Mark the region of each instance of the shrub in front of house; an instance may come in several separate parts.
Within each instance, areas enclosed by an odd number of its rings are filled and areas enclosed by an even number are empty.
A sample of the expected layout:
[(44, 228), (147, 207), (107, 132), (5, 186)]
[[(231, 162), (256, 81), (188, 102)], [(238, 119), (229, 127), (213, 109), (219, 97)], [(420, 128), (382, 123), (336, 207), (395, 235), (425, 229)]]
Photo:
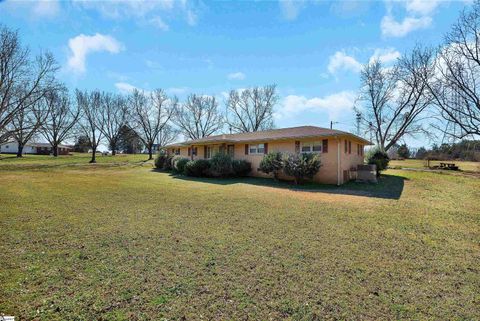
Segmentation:
[(251, 163), (245, 160), (234, 160), (232, 161), (232, 165), (233, 175), (236, 177), (243, 177), (248, 176), (251, 171)]
[(305, 153), (298, 154), (288, 154), (283, 157), (284, 166), (283, 170), (285, 174), (293, 177), (295, 184), (302, 182), (305, 178), (311, 179), (319, 170), (321, 166), (320, 158), (317, 154)]
[(173, 169), (173, 165), (174, 157), (171, 155), (167, 155), (163, 165), (163, 170), (168, 171), (174, 170)]
[(184, 174), (185, 165), (190, 161), (188, 158), (178, 157), (174, 159), (174, 168), (175, 172), (182, 174)]
[(155, 159), (154, 162), (155, 167), (158, 169), (164, 169), (164, 166), (166, 161), (168, 157), (168, 155), (161, 153), (159, 153)]
[(283, 169), (284, 165), (282, 153), (278, 152), (271, 152), (267, 154), (266, 154), (261, 161), (259, 166), (259, 170), (267, 174), (273, 173), (275, 179), (278, 179), (278, 175), (281, 170)]
[(376, 165), (376, 173), (377, 177), (379, 177), (381, 172), (387, 168), (390, 160), (386, 152), (378, 148), (374, 148), (374, 149), (369, 150), (366, 155), (367, 164)]
[(228, 177), (232, 175), (233, 173), (232, 162), (232, 158), (228, 155), (224, 153), (216, 153), (210, 160), (210, 167), (208, 172), (210, 176), (217, 177)]
[(195, 177), (203, 177), (207, 176), (207, 173), (210, 167), (210, 163), (208, 160), (204, 159), (199, 159), (197, 160), (189, 161), (185, 166), (184, 171), (185, 175)]

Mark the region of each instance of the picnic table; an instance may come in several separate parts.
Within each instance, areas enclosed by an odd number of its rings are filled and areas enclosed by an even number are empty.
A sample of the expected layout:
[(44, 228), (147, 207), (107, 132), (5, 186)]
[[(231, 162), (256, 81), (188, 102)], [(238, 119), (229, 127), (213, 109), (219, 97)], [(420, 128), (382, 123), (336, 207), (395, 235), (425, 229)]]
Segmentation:
[(456, 163), (447, 163), (441, 162), (439, 167), (440, 169), (453, 170), (457, 170), (460, 168), (454, 164)]

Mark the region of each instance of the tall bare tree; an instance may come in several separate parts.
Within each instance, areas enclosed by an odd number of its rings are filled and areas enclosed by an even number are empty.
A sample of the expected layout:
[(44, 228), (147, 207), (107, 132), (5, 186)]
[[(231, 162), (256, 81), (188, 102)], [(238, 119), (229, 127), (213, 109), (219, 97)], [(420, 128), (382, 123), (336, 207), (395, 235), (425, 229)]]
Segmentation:
[(97, 149), (103, 138), (102, 130), (104, 126), (103, 120), (101, 116), (102, 102), (101, 103), (102, 95), (99, 91), (83, 91), (76, 90), (77, 105), (81, 112), (81, 115), (78, 122), (79, 128), (83, 136), (88, 137), (88, 141), (91, 149), (92, 155), (90, 163), (96, 163), (96, 155)]
[(0, 142), (7, 140), (11, 137), (12, 133), (10, 124), (14, 116), (23, 109), (26, 109), (35, 104), (43, 97), (45, 90), (53, 84), (54, 80), (54, 73), (57, 69), (53, 56), (49, 53), (38, 55), (35, 59), (31, 59), (29, 50), (21, 45), (17, 32), (0, 25)]
[(462, 139), (469, 135), (480, 135), (480, 10), (480, 2), (476, 1), (471, 10), (462, 12), (457, 22), (446, 36), (445, 44), (439, 50), (436, 62), (436, 76), (430, 87), (435, 103), (439, 108), (441, 117), (454, 126), (446, 126), (445, 133), (455, 138)]
[(256, 131), (270, 129), (274, 127), (273, 116), (273, 109), (278, 100), (278, 96), (276, 92), (276, 85), (269, 85), (264, 87), (257, 87), (246, 89), (240, 92), (236, 90), (231, 90), (226, 103), (227, 107), (227, 122), (231, 130), (238, 132), (254, 132)]
[(77, 108), (70, 100), (68, 89), (63, 86), (59, 86), (56, 89), (48, 91), (42, 101), (44, 107), (47, 111), (47, 117), (40, 127), (40, 132), (44, 138), (48, 141), (52, 148), (53, 156), (58, 157), (58, 146), (70, 137), (72, 131), (78, 120), (80, 113), (80, 108)]
[(193, 139), (197, 139), (212, 135), (214, 133), (223, 127), (223, 117), (218, 109), (218, 104), (215, 97), (192, 94), (187, 98), (186, 102), (177, 108), (174, 119), (175, 124), (179, 127), (184, 136)]
[(160, 148), (162, 148), (169, 144), (174, 142), (178, 137), (180, 133), (180, 131), (169, 124), (166, 124), (159, 133), (157, 140), (158, 145), (159, 144)]
[(26, 106), (19, 109), (13, 116), (9, 126), (12, 136), (17, 143), (18, 148), (17, 151), (17, 157), (23, 157), (23, 150), (25, 145), (37, 135), (40, 127), (45, 121), (49, 111), (38, 101), (32, 105), (27, 99), (23, 102)]
[(429, 93), (427, 83), (433, 75), (433, 50), (417, 47), (410, 53), (400, 58), (392, 68), (384, 68), (378, 59), (365, 65), (361, 73), (361, 87), (359, 99), (363, 104), (362, 120), (369, 131), (373, 132), (377, 144), (382, 150), (387, 151), (404, 137), (426, 132), (422, 125), (423, 115), (427, 107), (431, 105), (432, 98)]
[(135, 90), (131, 94), (129, 103), (132, 105), (134, 113), (134, 127), (145, 146), (148, 150), (149, 155), (149, 159), (153, 159), (153, 146), (155, 143), (159, 134), (169, 122), (178, 104), (177, 97), (169, 98), (162, 89), (157, 89), (150, 93), (147, 93), (143, 91)]
[(120, 95), (107, 93), (103, 93), (101, 99), (101, 105), (100, 120), (103, 125), (100, 129), (103, 135), (107, 141), (110, 149), (112, 150), (112, 155), (116, 154), (118, 142), (120, 138), (122, 126), (126, 125), (128, 117), (128, 110), (125, 98)]

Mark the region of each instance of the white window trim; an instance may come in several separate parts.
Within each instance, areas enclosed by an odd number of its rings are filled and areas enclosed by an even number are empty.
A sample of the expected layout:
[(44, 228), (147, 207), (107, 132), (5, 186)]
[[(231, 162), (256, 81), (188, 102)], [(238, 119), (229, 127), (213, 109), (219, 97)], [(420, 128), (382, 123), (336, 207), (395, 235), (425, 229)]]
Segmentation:
[[(260, 144), (249, 144), (248, 148), (249, 150), (249, 154), (252, 155), (264, 155), (265, 153), (265, 145), (264, 143), (260, 143)], [(263, 152), (258, 152), (259, 148), (260, 145), (262, 145), (261, 149), (263, 149)], [(254, 152), (252, 152), (252, 147), (255, 147)]]
[[(321, 141), (313, 141), (309, 142), (302, 142), (300, 148), (301, 153), (322, 153), (323, 149), (323, 145)], [(319, 146), (320, 148), (320, 150), (319, 151), (315, 151), (313, 150), (314, 146)], [(306, 146), (304, 147), (308, 146), (309, 147), (309, 151), (303, 151), (303, 147)]]

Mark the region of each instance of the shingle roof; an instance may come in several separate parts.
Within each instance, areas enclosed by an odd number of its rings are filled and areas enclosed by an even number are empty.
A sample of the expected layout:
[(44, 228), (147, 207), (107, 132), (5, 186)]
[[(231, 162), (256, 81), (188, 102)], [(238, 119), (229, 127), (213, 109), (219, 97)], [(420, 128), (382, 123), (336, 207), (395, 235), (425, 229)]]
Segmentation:
[(368, 145), (372, 145), (371, 142), (353, 134), (343, 131), (312, 126), (301, 126), (297, 127), (285, 128), (245, 133), (231, 134), (216, 135), (169, 145), (170, 147), (200, 144), (225, 143), (239, 143), (243, 142), (266, 141), (288, 139), (294, 139), (336, 136), (350, 136)]

